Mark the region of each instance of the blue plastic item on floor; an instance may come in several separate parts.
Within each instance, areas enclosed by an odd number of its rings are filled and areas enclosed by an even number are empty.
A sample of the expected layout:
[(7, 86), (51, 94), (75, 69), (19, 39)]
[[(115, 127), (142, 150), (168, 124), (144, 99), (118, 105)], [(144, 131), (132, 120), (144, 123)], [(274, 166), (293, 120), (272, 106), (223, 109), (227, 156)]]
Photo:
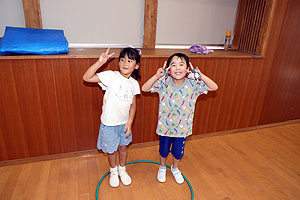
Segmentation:
[(68, 46), (68, 42), (64, 35), (64, 30), (38, 29), (29, 28), (11, 27), (6, 27), (4, 35), (0, 40), (0, 55), (21, 54), (43, 54), (41, 55), (50, 54), (58, 54), (67, 53), (69, 50)]

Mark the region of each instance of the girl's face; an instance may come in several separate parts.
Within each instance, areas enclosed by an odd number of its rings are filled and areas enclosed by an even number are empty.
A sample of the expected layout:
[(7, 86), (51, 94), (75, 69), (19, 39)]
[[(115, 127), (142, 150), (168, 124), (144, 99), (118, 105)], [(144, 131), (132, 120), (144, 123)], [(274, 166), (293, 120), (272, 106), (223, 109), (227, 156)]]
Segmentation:
[(126, 54), (124, 58), (120, 58), (119, 65), (119, 67), (121, 75), (125, 77), (125, 78), (129, 78), (134, 70), (134, 69), (138, 69), (139, 68), (139, 64), (136, 63), (136, 60), (131, 59), (130, 60)]
[(187, 71), (187, 65), (184, 59), (182, 59), (176, 56), (174, 56), (171, 61), (169, 66), (171, 66), (169, 70), (170, 74), (171, 75), (173, 79), (180, 80), (184, 79), (186, 75)]

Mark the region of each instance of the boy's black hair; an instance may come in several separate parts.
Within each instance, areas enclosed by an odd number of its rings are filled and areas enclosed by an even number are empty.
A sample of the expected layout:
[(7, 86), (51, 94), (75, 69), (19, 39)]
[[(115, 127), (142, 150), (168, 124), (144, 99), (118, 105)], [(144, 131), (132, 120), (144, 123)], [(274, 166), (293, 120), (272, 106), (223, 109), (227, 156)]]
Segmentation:
[[(136, 64), (140, 64), (140, 56), (138, 50), (134, 48), (128, 47), (126, 48), (125, 48), (120, 52), (119, 59), (120, 62), (120, 59), (125, 57), (127, 55), (128, 58), (136, 61)], [(134, 69), (134, 70), (131, 75), (131, 76), (137, 80), (141, 78), (139, 71), (139, 69)]]
[(175, 53), (169, 57), (167, 61), (167, 68), (169, 66), (171, 61), (175, 56), (180, 58), (181, 60), (185, 60), (187, 67), (188, 69), (189, 65), (189, 57), (186, 55), (182, 53)]

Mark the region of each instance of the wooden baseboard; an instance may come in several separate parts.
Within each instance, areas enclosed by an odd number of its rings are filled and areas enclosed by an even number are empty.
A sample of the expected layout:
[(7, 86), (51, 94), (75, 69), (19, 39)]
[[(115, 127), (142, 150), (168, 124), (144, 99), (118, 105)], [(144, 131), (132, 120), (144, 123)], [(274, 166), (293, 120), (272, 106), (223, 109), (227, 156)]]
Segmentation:
[[(75, 152), (56, 154), (52, 155), (42, 156), (27, 158), (13, 160), (1, 161), (0, 163), (0, 167), (3, 166), (21, 164), (35, 162), (53, 160), (57, 159), (61, 159), (70, 157), (74, 157), (81, 156), (86, 157), (95, 155), (100, 153), (102, 152), (96, 149), (91, 149), (93, 150), (88, 150)], [(215, 132), (197, 135), (193, 135), (188, 138), (188, 140), (192, 140), (197, 139), (212, 137), (238, 133), (255, 130), (260, 129), (268, 128), (285, 125), (295, 123), (299, 123), (300, 119), (295, 119), (297, 120), (291, 120), (283, 122), (268, 124), (251, 127), (244, 128), (232, 130)], [(158, 141), (151, 141), (149, 142), (133, 144), (130, 145), (130, 148), (142, 148), (144, 147), (158, 145)]]

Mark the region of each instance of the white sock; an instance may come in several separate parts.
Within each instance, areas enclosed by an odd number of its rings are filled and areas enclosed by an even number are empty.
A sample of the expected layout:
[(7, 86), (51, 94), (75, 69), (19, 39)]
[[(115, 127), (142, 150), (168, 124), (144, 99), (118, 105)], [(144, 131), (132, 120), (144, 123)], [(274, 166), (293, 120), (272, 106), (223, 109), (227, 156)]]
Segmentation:
[(161, 166), (161, 164), (159, 169), (166, 170), (166, 166)]
[(125, 166), (123, 167), (119, 165), (119, 167), (118, 165), (119, 169), (123, 170), (123, 169), (127, 168)]
[(117, 170), (117, 166), (116, 166), (113, 168), (110, 167), (110, 171), (116, 171)]
[(171, 167), (171, 171), (174, 172), (178, 171), (180, 169)]

